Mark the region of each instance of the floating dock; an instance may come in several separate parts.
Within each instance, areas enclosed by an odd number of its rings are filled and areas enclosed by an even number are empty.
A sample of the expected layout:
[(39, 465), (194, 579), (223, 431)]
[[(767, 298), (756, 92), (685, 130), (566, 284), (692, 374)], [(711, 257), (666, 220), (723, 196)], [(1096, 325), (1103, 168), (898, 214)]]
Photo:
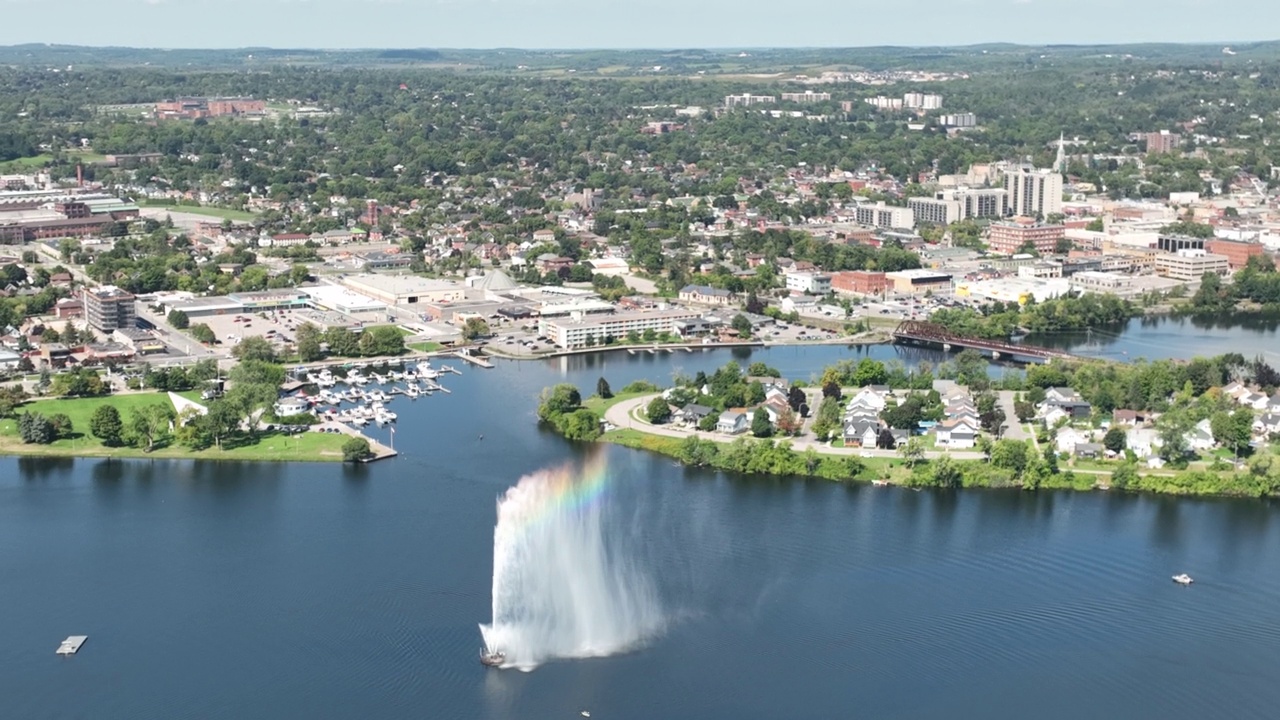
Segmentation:
[(60, 655), (68, 656), (76, 654), (85, 642), (88, 636), (80, 635), (73, 635), (64, 640), (55, 652)]
[[(490, 369), (494, 368), (493, 364), (482, 356), (477, 355), (473, 355), (469, 353), (461, 351), (453, 354), (453, 356), (470, 363), (483, 368)], [(445, 372), (444, 367), (440, 371)]]

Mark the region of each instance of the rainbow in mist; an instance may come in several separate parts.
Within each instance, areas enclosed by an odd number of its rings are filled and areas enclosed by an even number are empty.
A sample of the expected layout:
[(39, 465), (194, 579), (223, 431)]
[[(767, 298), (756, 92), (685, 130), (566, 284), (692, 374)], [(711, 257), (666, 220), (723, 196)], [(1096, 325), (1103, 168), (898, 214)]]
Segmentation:
[(607, 531), (608, 470), (602, 455), (593, 458), (580, 468), (568, 465), (527, 475), (499, 498), (494, 539), (494, 568), (492, 594), (492, 623), (480, 627), (487, 649), (505, 653), (507, 665), (528, 670), (549, 659), (605, 656), (632, 648), (657, 632), (663, 624), (661, 607), (651, 582), (627, 553), (627, 538)]

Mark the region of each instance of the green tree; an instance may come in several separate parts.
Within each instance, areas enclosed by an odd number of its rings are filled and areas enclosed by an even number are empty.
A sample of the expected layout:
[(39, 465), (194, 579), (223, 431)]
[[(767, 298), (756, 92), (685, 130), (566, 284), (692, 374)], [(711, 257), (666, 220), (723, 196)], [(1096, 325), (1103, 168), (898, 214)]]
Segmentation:
[(145, 450), (149, 452), (154, 449), (156, 443), (167, 435), (171, 424), (175, 418), (175, 413), (171, 405), (167, 403), (155, 403), (133, 408), (129, 423), (129, 430), (135, 444), (146, 444)]
[(1019, 476), (1027, 466), (1029, 457), (1027, 444), (1023, 441), (1007, 439), (997, 440), (993, 445), (991, 455), (991, 464), (996, 467), (1011, 470)]
[(742, 313), (735, 315), (731, 322), (731, 326), (738, 334), (742, 339), (750, 338), (752, 333), (752, 328), (751, 321)]
[(296, 340), (296, 348), (301, 362), (312, 362), (324, 356), (321, 344), (322, 333), (313, 323), (303, 323), (297, 327), (295, 336)]
[(607, 380), (602, 376), (597, 380), (596, 395), (602, 399), (609, 399), (613, 397), (613, 393)]
[(471, 317), (465, 321), (462, 332), (462, 337), (468, 341), (473, 341), (478, 338), (490, 335), (490, 329), (487, 323), (484, 319), (476, 317)]
[(1127, 435), (1123, 428), (1116, 426), (1112, 426), (1104, 436), (1102, 444), (1107, 450), (1117, 454), (1121, 453), (1127, 448)]
[(908, 467), (912, 467), (924, 457), (925, 453), (925, 447), (923, 441), (918, 437), (911, 437), (906, 442), (901, 444), (898, 448), (898, 452), (902, 456)]
[(543, 390), (538, 409), (538, 417), (544, 421), (552, 421), (557, 417), (576, 410), (581, 406), (581, 396), (575, 385), (563, 383)]
[(368, 440), (362, 437), (350, 437), (345, 441), (341, 447), (343, 461), (348, 463), (361, 462), (373, 456)]
[(754, 436), (760, 438), (770, 437), (773, 433), (773, 428), (770, 422), (768, 414), (762, 407), (757, 407), (754, 411), (752, 416), (751, 431)]
[(90, 431), (93, 436), (101, 440), (106, 447), (115, 447), (122, 444), (124, 426), (117, 408), (108, 404), (102, 404), (96, 408), (90, 419)]
[(167, 316), (167, 322), (173, 327), (180, 330), (188, 329), (190, 322), (188, 315), (183, 310), (174, 309), (169, 312)]
[(264, 338), (254, 336), (244, 338), (232, 348), (232, 355), (237, 359), (242, 361), (261, 361), (271, 363), (276, 362), (276, 353), (272, 344)]
[(206, 344), (213, 344), (216, 340), (216, 336), (212, 329), (207, 324), (199, 323), (189, 327), (189, 334), (198, 342)]
[(41, 414), (28, 411), (19, 416), (18, 423), (19, 435), (23, 442), (29, 444), (49, 444), (56, 438), (53, 426), (49, 419)]
[(666, 422), (670, 419), (672, 414), (670, 406), (664, 397), (659, 396), (652, 399), (646, 408), (646, 416), (651, 424), (661, 424)]
[(55, 413), (48, 416), (48, 420), (53, 431), (54, 439), (63, 439), (71, 437), (74, 432), (73, 424), (70, 418), (66, 414), (60, 413)]

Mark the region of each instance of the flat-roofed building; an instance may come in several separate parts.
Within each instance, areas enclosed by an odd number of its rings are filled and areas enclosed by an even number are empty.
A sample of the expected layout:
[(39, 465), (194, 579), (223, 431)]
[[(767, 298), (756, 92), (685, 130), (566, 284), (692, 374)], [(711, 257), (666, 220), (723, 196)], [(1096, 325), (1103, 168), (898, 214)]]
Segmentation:
[(678, 298), (683, 302), (717, 305), (730, 305), (736, 301), (736, 294), (726, 289), (697, 285), (686, 285), (678, 292)]
[(831, 285), (833, 290), (838, 293), (843, 293), (865, 295), (876, 295), (884, 293), (887, 287), (887, 281), (885, 272), (867, 271), (843, 271), (832, 274)]
[(989, 231), (988, 244), (991, 252), (1010, 255), (1026, 251), (1027, 247), (1033, 247), (1036, 252), (1042, 255), (1053, 254), (1059, 240), (1065, 238), (1065, 226), (1038, 223), (1028, 218), (1020, 218), (1012, 222), (991, 224)]
[(676, 332), (683, 322), (700, 317), (699, 313), (687, 310), (660, 310), (656, 311), (628, 312), (586, 317), (576, 315), (565, 318), (542, 318), (539, 323), (540, 334), (547, 337), (558, 347), (570, 349), (603, 344), (611, 338), (620, 339), (633, 332), (640, 333), (650, 330), (657, 332)]
[(786, 275), (786, 289), (796, 292), (817, 295), (825, 295), (831, 292), (831, 276), (824, 273), (802, 272), (793, 272)]
[(442, 303), (459, 301), (465, 299), (465, 288), (458, 283), (406, 275), (383, 275), (362, 274), (345, 277), (341, 283), (355, 291), (390, 305), (412, 305), (422, 302)]
[(962, 219), (964, 206), (960, 201), (917, 197), (908, 200), (908, 206), (912, 212), (914, 221), (917, 225), (924, 223), (930, 223), (936, 225), (947, 226)]
[(951, 274), (925, 269), (913, 269), (884, 273), (890, 290), (896, 294), (909, 295), (923, 295), (928, 293), (935, 295), (950, 295), (953, 291), (953, 279)]
[(134, 328), (136, 319), (135, 306), (136, 299), (134, 295), (115, 286), (108, 285), (93, 289), (84, 288), (82, 299), (86, 319), (89, 325), (100, 332), (107, 333), (123, 328), (127, 329)]
[(1206, 242), (1204, 248), (1206, 252), (1227, 257), (1232, 270), (1237, 270), (1242, 268), (1247, 264), (1250, 257), (1263, 255), (1265, 249), (1261, 243), (1253, 242), (1245, 242), (1222, 239), (1213, 239)]
[(1157, 274), (1167, 278), (1186, 282), (1199, 281), (1207, 273), (1225, 276), (1230, 274), (1229, 259), (1225, 256), (1207, 253), (1202, 250), (1188, 249), (1156, 256), (1155, 266)]
[(1010, 209), (1015, 215), (1047, 217), (1062, 212), (1063, 179), (1061, 175), (1050, 170), (1037, 170), (1024, 168), (1009, 171), (1005, 177), (1005, 188), (1008, 194)]
[(905, 207), (888, 206), (882, 201), (874, 204), (866, 203), (858, 205), (855, 209), (855, 217), (857, 222), (861, 224), (879, 228), (898, 229), (911, 229), (914, 225), (914, 219), (912, 209)]

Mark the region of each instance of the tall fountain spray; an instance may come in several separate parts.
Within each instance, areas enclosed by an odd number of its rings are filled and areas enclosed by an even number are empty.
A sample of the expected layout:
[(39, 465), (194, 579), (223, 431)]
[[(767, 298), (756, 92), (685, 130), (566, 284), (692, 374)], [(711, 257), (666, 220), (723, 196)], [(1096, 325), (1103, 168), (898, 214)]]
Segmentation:
[(628, 553), (628, 538), (609, 527), (607, 508), (608, 473), (601, 456), (579, 469), (568, 466), (527, 475), (499, 499), (495, 532), (491, 625), (480, 625), (487, 651), (505, 654), (504, 665), (529, 669), (549, 659), (605, 656), (633, 647), (659, 630), (663, 615), (653, 585)]

